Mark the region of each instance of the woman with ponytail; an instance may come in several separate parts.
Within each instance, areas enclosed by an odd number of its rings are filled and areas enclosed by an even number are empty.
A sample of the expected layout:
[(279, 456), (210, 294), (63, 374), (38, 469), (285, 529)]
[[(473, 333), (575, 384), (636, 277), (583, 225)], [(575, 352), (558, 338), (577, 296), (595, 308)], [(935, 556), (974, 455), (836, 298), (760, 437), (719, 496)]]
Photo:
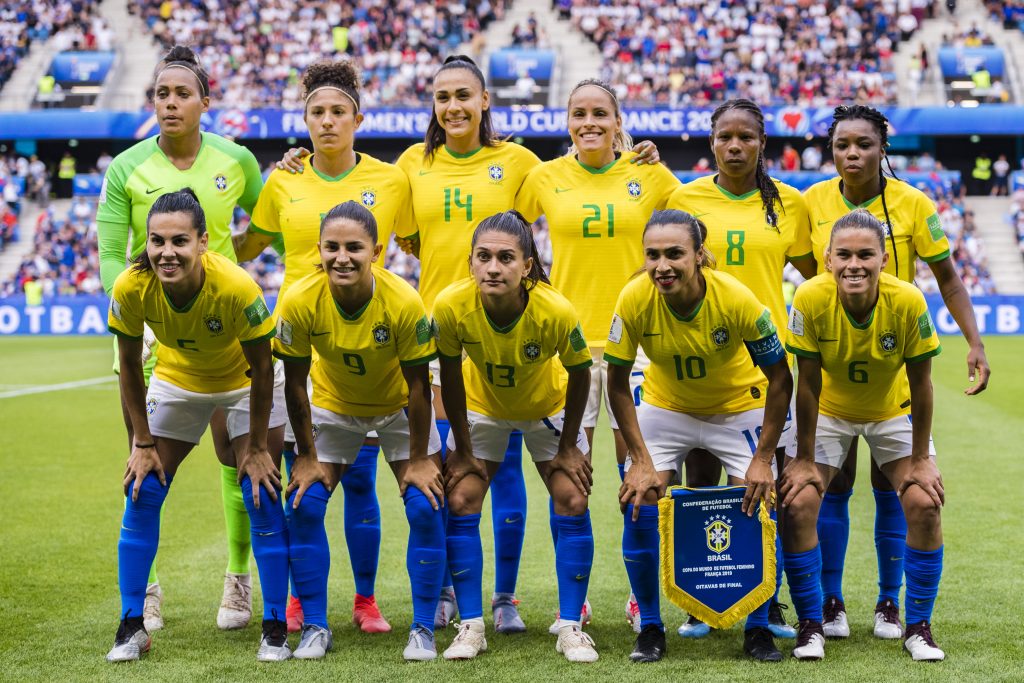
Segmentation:
[[(837, 106), (827, 135), (839, 177), (815, 184), (804, 193), (811, 219), (813, 252), (822, 273), (827, 266), (823, 257), (834, 223), (854, 209), (865, 208), (883, 225), (889, 257), (884, 271), (906, 282), (914, 282), (918, 257), (927, 262), (936, 279), (945, 304), (970, 346), (966, 360), (970, 385), (964, 393), (975, 396), (987, 387), (990, 371), (970, 299), (950, 257), (950, 249), (933, 201), (920, 191), (895, 176), (886, 154), (888, 143), (888, 119), (876, 109), (861, 105)], [(849, 637), (850, 631), (842, 589), (843, 570), (850, 526), (849, 503), (855, 478), (857, 442), (855, 438), (841, 470), (832, 480), (823, 501), (817, 527), (821, 542), (825, 637)], [(897, 495), (888, 479), (873, 461), (871, 479), (876, 504), (875, 541), (879, 572), (879, 592), (874, 614), (874, 636), (884, 639), (897, 639), (905, 637), (899, 609), (899, 594), (903, 581), (906, 520)], [(908, 402), (910, 388), (904, 372), (901, 391)], [(888, 166), (888, 178), (883, 171), (883, 162)]]
[[(520, 431), (554, 503), (553, 521), (560, 527), (555, 563), (561, 615), (581, 615), (593, 561), (594, 544), (588, 509), (592, 480), (589, 447), (580, 425), (589, 392), (591, 356), (573, 305), (550, 285), (540, 263), (529, 223), (518, 212), (508, 211), (485, 218), (473, 232), (468, 277), (445, 288), (435, 300), (434, 319), (441, 362), (441, 394), (451, 426), (445, 470), (449, 510), (447, 533), (448, 560), (462, 621), (455, 639), (445, 652), (446, 659), (470, 659), (486, 649), (481, 601), (483, 560), (479, 526), (483, 500), (504, 456), (511, 433)], [(571, 661), (592, 662), (598, 658), (594, 643), (576, 619), (560, 621), (556, 649)]]

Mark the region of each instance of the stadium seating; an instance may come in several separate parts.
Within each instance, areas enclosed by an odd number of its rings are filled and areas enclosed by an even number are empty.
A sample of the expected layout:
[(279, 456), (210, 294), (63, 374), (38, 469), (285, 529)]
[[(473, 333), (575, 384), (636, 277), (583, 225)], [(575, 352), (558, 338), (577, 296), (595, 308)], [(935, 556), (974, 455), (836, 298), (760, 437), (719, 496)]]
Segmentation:
[(713, 3), (691, 0), (670, 3), (659, 0), (571, 0), (570, 20), (596, 43), (604, 55), (603, 77), (617, 87), (620, 97), (629, 105), (699, 106), (734, 97), (747, 97), (763, 105), (831, 106), (846, 101), (881, 104), (896, 103), (897, 85), (891, 57), (898, 44), (909, 39), (923, 19), (933, 13), (934, 2), (900, 3), (897, 11), (897, 3), (787, 2), (765, 0)]
[(36, 40), (44, 41), (59, 32), (67, 47), (62, 49), (95, 49), (99, 40), (105, 39), (109, 33), (101, 30), (101, 24), (93, 12), (98, 0), (49, 0), (45, 2), (22, 1), (6, 2), (0, 7), (0, 89), (7, 82), (20, 60), (27, 52), (32, 42)]
[(139, 13), (155, 36), (166, 48), (175, 43), (193, 46), (211, 77), (211, 96), (214, 103), (245, 109), (263, 107), (301, 108), (299, 76), (308, 65), (320, 59), (348, 55), (362, 67), (364, 86), (361, 94), (363, 106), (415, 106), (431, 100), (430, 80), (448, 52), (477, 34), (495, 15), (489, 0), (463, 0), (449, 3), (360, 1), (340, 3), (292, 2), (288, 0), (228, 0), (217, 3), (173, 3), (160, 0), (138, 0)]

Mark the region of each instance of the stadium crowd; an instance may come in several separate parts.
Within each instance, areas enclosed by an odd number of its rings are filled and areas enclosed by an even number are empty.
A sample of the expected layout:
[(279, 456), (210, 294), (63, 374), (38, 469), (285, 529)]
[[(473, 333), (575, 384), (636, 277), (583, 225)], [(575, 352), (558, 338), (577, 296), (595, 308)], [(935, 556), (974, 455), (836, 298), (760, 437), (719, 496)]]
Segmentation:
[(0, 4), (0, 89), (7, 82), (20, 60), (28, 51), (33, 41), (44, 41), (55, 35), (60, 36), (59, 49), (108, 49), (113, 36), (103, 20), (94, 13), (98, 0), (20, 0)]
[(185, 44), (194, 46), (204, 67), (210, 73), (211, 99), (245, 109), (264, 107), (300, 108), (299, 76), (309, 64), (324, 58), (347, 55), (361, 66), (364, 84), (360, 91), (363, 106), (418, 106), (430, 100), (429, 81), (449, 51), (477, 35), (489, 22), (503, 13), (503, 3), (486, 0), (459, 0), (439, 4), (403, 0), (396, 2), (322, 2), (281, 0), (229, 0), (203, 3), (166, 0), (139, 0), (136, 9), (161, 45)]
[(845, 101), (879, 104), (896, 103), (897, 89), (891, 54), (916, 31), (921, 21), (935, 12), (932, 1), (847, 3), (797, 3), (754, 0), (744, 3), (707, 3), (689, 0), (666, 4), (657, 0), (577, 0), (560, 4), (563, 13), (599, 46), (605, 59), (601, 77), (615, 85), (620, 98), (628, 105), (700, 106), (734, 97), (746, 97), (762, 105), (830, 106)]

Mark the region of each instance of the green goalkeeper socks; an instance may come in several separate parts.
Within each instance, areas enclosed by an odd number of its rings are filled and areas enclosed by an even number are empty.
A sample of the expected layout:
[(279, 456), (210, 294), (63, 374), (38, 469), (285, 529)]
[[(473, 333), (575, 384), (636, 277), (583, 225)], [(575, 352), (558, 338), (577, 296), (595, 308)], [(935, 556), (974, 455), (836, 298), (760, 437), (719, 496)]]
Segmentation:
[(246, 574), (250, 572), (250, 553), (251, 549), (250, 530), (250, 521), (244, 504), (241, 487), (237, 482), (237, 468), (221, 465), (221, 489), (228, 543), (228, 561), (227, 572), (235, 574)]

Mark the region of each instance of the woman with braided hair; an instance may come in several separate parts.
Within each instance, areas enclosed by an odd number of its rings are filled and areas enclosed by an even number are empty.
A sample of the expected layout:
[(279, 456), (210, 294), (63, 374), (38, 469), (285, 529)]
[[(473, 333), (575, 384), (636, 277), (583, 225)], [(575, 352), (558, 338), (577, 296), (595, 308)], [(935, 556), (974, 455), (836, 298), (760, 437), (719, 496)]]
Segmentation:
[[(668, 207), (682, 209), (700, 219), (708, 228), (707, 248), (719, 257), (718, 269), (735, 277), (750, 289), (769, 310), (776, 329), (784, 329), (786, 322), (786, 305), (782, 290), (783, 269), (789, 261), (807, 278), (816, 274), (810, 239), (810, 228), (806, 205), (798, 190), (769, 177), (764, 166), (765, 130), (763, 113), (755, 103), (746, 99), (733, 99), (722, 104), (712, 113), (710, 142), (718, 173), (694, 180), (675, 191)], [(705, 451), (696, 451), (686, 458), (686, 483), (690, 486), (718, 485), (722, 469), (719, 460)], [(777, 599), (772, 599), (767, 627), (777, 637), (795, 637), (795, 631), (785, 622)], [(682, 637), (701, 638), (711, 630), (692, 615), (677, 631)], [(779, 446), (780, 450), (793, 443), (792, 410), (790, 410)], [(778, 563), (778, 580), (781, 584), (782, 564)]]
[[(839, 178), (814, 184), (805, 194), (811, 221), (814, 257), (823, 257), (834, 222), (854, 209), (865, 208), (884, 225), (887, 250), (892, 254), (884, 271), (907, 282), (913, 282), (918, 257), (927, 262), (937, 280), (943, 300), (970, 345), (967, 362), (970, 385), (964, 393), (975, 396), (986, 388), (990, 371), (969, 296), (953, 266), (949, 246), (933, 202), (921, 192), (896, 177), (885, 153), (888, 142), (888, 120), (878, 110), (862, 105), (837, 106), (828, 136)], [(848, 507), (856, 470), (856, 439), (840, 472), (834, 477), (824, 498), (818, 521), (818, 534), (821, 542), (824, 636), (845, 638), (850, 634), (842, 592), (842, 573), (849, 533)], [(872, 484), (876, 501), (875, 539), (879, 568), (879, 594), (874, 617), (874, 635), (885, 640), (905, 637), (899, 617), (898, 597), (904, 574), (903, 562), (907, 527), (900, 501), (886, 477), (872, 464)], [(909, 401), (909, 383), (904, 375), (901, 389), (904, 399)], [(887, 163), (890, 177), (883, 173), (882, 162)], [(818, 270), (823, 272), (825, 260), (821, 258)]]

